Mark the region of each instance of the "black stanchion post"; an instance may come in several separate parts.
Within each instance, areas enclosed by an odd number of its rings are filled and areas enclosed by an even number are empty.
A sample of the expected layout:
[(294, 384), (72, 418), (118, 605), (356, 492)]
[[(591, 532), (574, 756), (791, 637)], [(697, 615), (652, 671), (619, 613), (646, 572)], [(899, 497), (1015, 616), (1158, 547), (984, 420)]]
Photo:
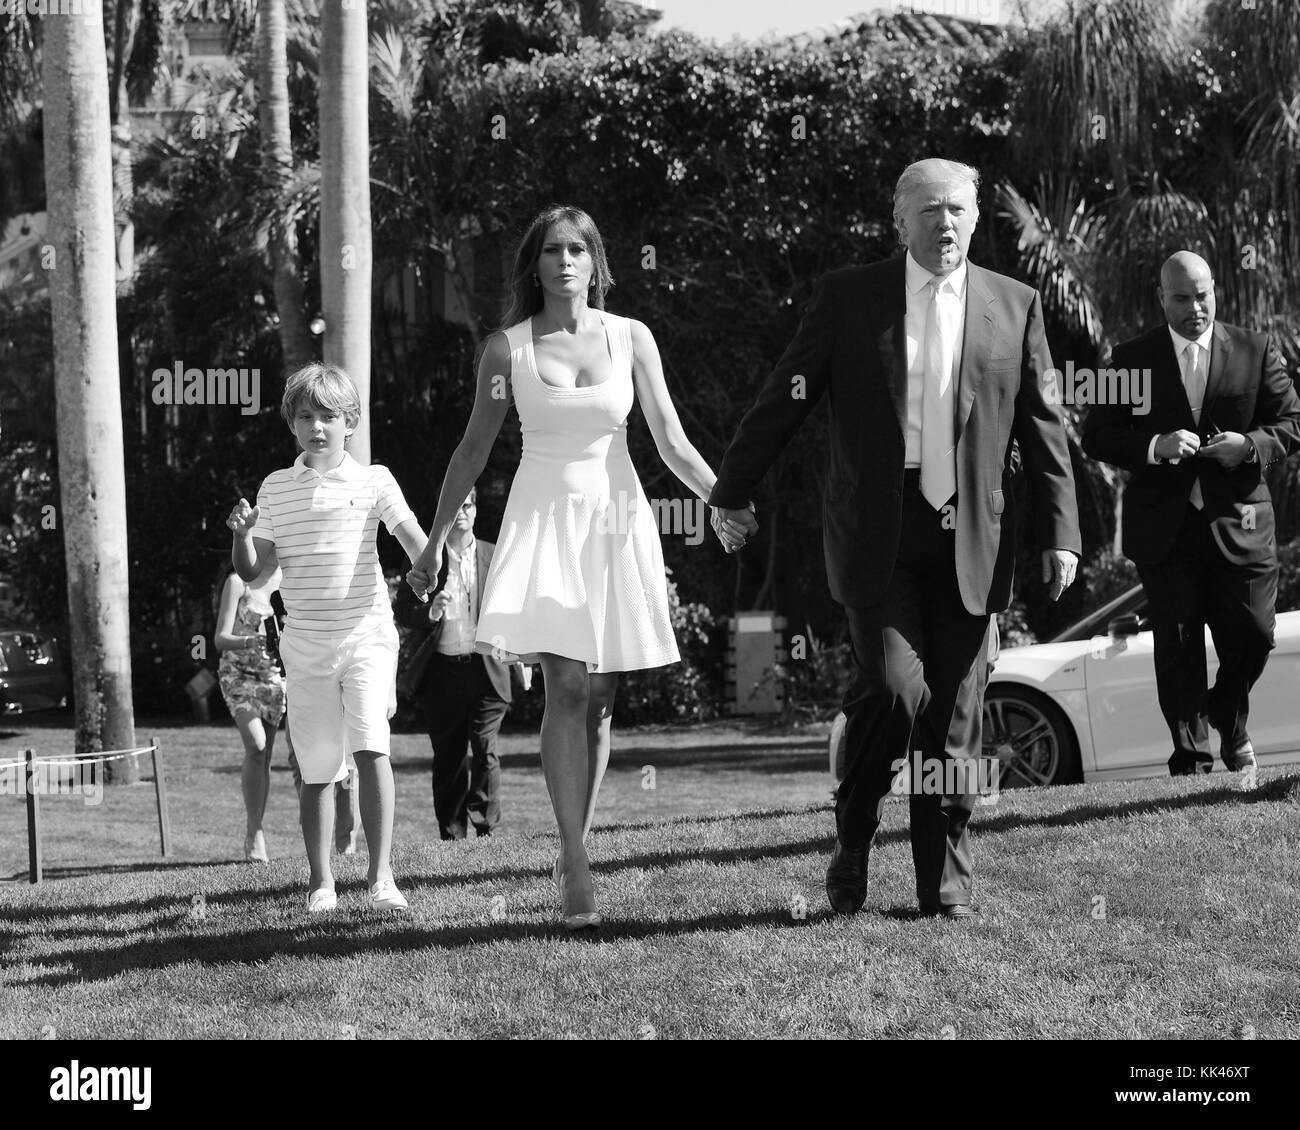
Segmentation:
[(29, 857), (29, 878), (32, 885), (39, 884), (42, 880), (42, 862), (41, 855), (39, 799), (37, 789), (35, 756), (33, 749), (26, 749), (25, 754), (25, 767), (24, 774), (26, 798)]
[(152, 758), (160, 834), (161, 854), (165, 859), (169, 853), (169, 818), (165, 783), (161, 755), (156, 737), (151, 737)]

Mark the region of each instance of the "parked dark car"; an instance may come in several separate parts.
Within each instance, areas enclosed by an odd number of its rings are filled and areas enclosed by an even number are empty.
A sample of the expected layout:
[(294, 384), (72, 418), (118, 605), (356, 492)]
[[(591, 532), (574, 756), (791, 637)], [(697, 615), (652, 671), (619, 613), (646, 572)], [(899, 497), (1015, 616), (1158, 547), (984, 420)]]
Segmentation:
[(60, 659), (56, 640), (35, 629), (8, 622), (0, 622), (0, 715), (14, 715), (61, 707), (67, 704), (68, 681)]

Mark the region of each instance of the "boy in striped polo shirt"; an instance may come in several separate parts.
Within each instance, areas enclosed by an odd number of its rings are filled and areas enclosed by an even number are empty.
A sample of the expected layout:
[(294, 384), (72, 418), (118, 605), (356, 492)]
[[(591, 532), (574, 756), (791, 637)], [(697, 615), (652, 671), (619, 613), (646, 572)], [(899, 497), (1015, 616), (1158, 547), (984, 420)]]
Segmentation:
[(268, 560), (281, 566), (286, 620), (280, 643), (294, 743), (302, 772), (301, 821), (311, 873), (307, 910), (328, 911), (337, 905), (330, 860), (333, 783), (347, 776), (346, 754), (352, 752), (358, 769), (361, 817), (369, 851), (370, 904), (376, 909), (405, 910), (408, 904), (393, 881), (390, 859), (394, 793), (388, 723), (393, 696), (399, 642), (376, 549), (377, 528), (381, 519), (414, 563), (428, 541), (390, 472), (383, 466), (361, 466), (345, 451), (344, 442), (360, 422), (360, 397), (351, 379), (337, 366), (312, 362), (289, 376), (280, 411), (302, 450), (291, 467), (273, 472), (263, 481), (254, 508), (241, 498), (229, 517), (235, 569), (247, 580), (257, 576)]

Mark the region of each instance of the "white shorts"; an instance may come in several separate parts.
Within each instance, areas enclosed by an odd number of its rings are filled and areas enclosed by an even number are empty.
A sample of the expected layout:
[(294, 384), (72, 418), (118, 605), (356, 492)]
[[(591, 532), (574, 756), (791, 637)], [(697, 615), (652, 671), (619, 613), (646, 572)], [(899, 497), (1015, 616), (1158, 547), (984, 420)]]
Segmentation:
[(365, 750), (386, 755), (390, 753), (389, 719), (396, 705), (395, 681), (399, 646), (397, 631), (391, 620), (380, 624), (372, 620), (344, 636), (316, 637), (286, 628), (281, 634), (280, 653), (286, 670), (286, 694), (294, 747), (304, 782), (314, 784), (336, 782), (347, 778), (347, 755)]

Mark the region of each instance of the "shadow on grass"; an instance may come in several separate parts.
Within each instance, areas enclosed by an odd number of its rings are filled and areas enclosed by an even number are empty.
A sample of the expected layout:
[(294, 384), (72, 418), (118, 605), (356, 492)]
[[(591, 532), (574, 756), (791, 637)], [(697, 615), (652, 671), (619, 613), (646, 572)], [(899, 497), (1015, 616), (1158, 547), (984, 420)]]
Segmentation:
[[(740, 745), (705, 745), (676, 748), (660, 747), (615, 748), (611, 751), (610, 770), (639, 771), (644, 765), (651, 764), (657, 769), (695, 767), (711, 771), (739, 771), (771, 774), (821, 772), (826, 770), (826, 742), (801, 740), (768, 746)], [(502, 770), (521, 769), (540, 770), (540, 753), (535, 752), (502, 754), (500, 760)], [(393, 762), (394, 774), (430, 773), (431, 755), (425, 757), (400, 759)]]
[(640, 830), (677, 825), (712, 824), (743, 820), (766, 820), (814, 814), (820, 812), (831, 812), (831, 803), (793, 808), (738, 810), (726, 811), (704, 815), (686, 815), (657, 820), (603, 824), (594, 824), (592, 831), (600, 833), (605, 833)]
[(639, 768), (647, 763), (659, 768), (681, 768), (693, 766), (712, 771), (718, 770), (772, 773), (809, 772), (826, 772), (827, 766), (826, 742), (785, 742), (778, 746), (732, 745), (699, 746), (680, 748), (641, 747), (612, 749), (610, 760), (611, 768)]
[(1119, 819), (1133, 816), (1211, 807), (1223, 804), (1295, 803), (1294, 794), (1300, 784), (1300, 777), (1292, 774), (1263, 782), (1258, 787), (1248, 790), (1229, 785), (1217, 785), (1190, 794), (1130, 801), (1112, 805), (1088, 804), (1056, 813), (1031, 816), (1017, 813), (999, 813), (978, 816), (970, 822), (977, 834), (996, 833), (1023, 827), (1065, 827), (1101, 820)]
[[(234, 859), (227, 860), (142, 862), (130, 864), (112, 864), (69, 866), (42, 866), (42, 872), (45, 879), (62, 879), (82, 877), (160, 871), (172, 871), (196, 868), (224, 867), (232, 865)], [(8, 879), (0, 881), (27, 883), (29, 872), (25, 869)]]
[[(105, 916), (115, 914), (140, 914), (187, 907), (194, 894), (202, 894), (211, 903), (244, 902), (271, 897), (305, 893), (305, 885), (300, 881), (274, 886), (263, 886), (254, 891), (236, 891), (214, 894), (202, 890), (182, 891), (127, 901), (48, 905), (9, 906), (2, 913), (7, 924), (18, 925), (39, 923), (43, 921), (84, 916)], [(230, 861), (210, 861), (212, 862), (115, 865), (99, 869), (88, 869), (66, 877), (82, 877), (91, 874), (143, 872), (231, 867), (245, 867), (242, 861), (237, 864)], [(43, 889), (26, 884), (24, 871), (22, 883), (17, 885), (31, 891)], [(61, 930), (55, 929), (46, 933), (59, 934)]]
[[(981, 816), (975, 821), (978, 837), (1037, 827), (1067, 827), (1146, 814), (1208, 808), (1224, 804), (1295, 803), (1300, 778), (1293, 774), (1267, 781), (1249, 792), (1224, 784), (1185, 795), (1134, 801), (1108, 806), (1089, 804), (1051, 814), (1035, 815), (1008, 813)], [(828, 857), (834, 841), (833, 825), (829, 820), (824, 834), (783, 843), (700, 849), (667, 849), (593, 861), (593, 872), (609, 875), (625, 869), (670, 868), (693, 862), (723, 865), (810, 855)], [(173, 910), (179, 921), (186, 918), (188, 893), (110, 904), (7, 907), (4, 916), (13, 926), (76, 916)], [(549, 844), (538, 864), (466, 872), (408, 874), (402, 885), (412, 890), (435, 889), (457, 885), (547, 881), (550, 863)], [(790, 925), (788, 911), (750, 915), (715, 916), (684, 923), (628, 922), (611, 928), (607, 935), (632, 937), (710, 929), (736, 929), (759, 923)], [(490, 927), (434, 929), (420, 933), (421, 945), (461, 946), (474, 941), (562, 935), (560, 927), (529, 927), (494, 924)], [(352, 953), (358, 949), (340, 949), (342, 941), (312, 943), (326, 948), (310, 948), (299, 936), (300, 929), (271, 932), (295, 943), (283, 951), (260, 944), (264, 934), (235, 935), (235, 945), (250, 944), (258, 956), (227, 954), (218, 959), (185, 951), (177, 960), (211, 960), (218, 963), (262, 959), (276, 952), (329, 954)], [(281, 898), (298, 903), (306, 890), (300, 878), (282, 884), (205, 895), (209, 906), (234, 908)], [(606, 831), (815, 814), (824, 807), (743, 812), (608, 826)], [(76, 869), (78, 874), (140, 872), (239, 865), (223, 862), (192, 863), (164, 862)], [(35, 963), (79, 962), (86, 965), (123, 960), (113, 951), (88, 951), (56, 954)], [(905, 824), (887, 829), (876, 837), (875, 846), (903, 842), (910, 838)], [(152, 942), (153, 963), (140, 956), (137, 964), (165, 965), (166, 942)], [(910, 919), (916, 915), (910, 907), (884, 910), (885, 917)], [(65, 933), (103, 937), (113, 931), (76, 928)], [(30, 983), (61, 983), (79, 978), (69, 976)], [(66, 932), (56, 928), (42, 931), (48, 936)]]
[[(279, 958), (340, 958), (373, 953), (403, 953), (434, 948), (451, 950), (488, 943), (568, 940), (573, 944), (589, 944), (708, 932), (731, 932), (757, 927), (802, 929), (828, 916), (815, 915), (796, 921), (785, 908), (758, 912), (708, 915), (693, 919), (608, 921), (598, 930), (570, 934), (560, 922), (529, 924), (494, 923), (479, 926), (427, 927), (385, 919), (364, 912), (325, 914), (291, 928), (273, 928), (212, 936), (203, 931), (166, 938), (153, 937), (108, 949), (76, 949), (29, 960), (32, 965), (73, 966), (73, 972), (41, 974), (25, 979), (11, 979), (9, 984), (33, 987), (54, 987), (108, 979), (137, 970), (154, 970), (185, 962), (217, 967), (262, 963)], [(373, 927), (382, 921), (386, 927), (377, 935)]]
[[(694, 849), (676, 849), (620, 856), (616, 859), (592, 860), (591, 869), (596, 875), (611, 875), (624, 870), (640, 870), (650, 868), (668, 868), (694, 862), (722, 865), (813, 854), (829, 854), (834, 836), (828, 832), (825, 836), (782, 843), (757, 845), (753, 847)], [(460, 874), (412, 876), (406, 881), (413, 889), (445, 887), (463, 883), (494, 884), (516, 880), (534, 880), (540, 877), (550, 882), (551, 858), (548, 854), (543, 866), (484, 871), (470, 875)]]
[[(6, 920), (15, 925), (88, 915), (103, 916), (118, 913), (137, 914), (171, 909), (182, 919), (188, 914), (189, 899), (196, 893), (203, 893), (208, 907), (235, 907), (286, 898), (295, 904), (305, 896), (306, 886), (299, 877), (287, 883), (216, 892), (177, 892), (170, 895), (129, 902), (50, 906), (44, 905), (5, 908)], [(666, 868), (692, 862), (726, 864), (798, 856), (811, 853), (828, 854), (834, 838), (829, 836), (806, 840), (726, 849), (683, 850), (643, 853), (606, 861), (592, 861), (592, 872), (609, 875), (625, 869)], [(507, 883), (544, 881), (549, 887), (551, 861), (548, 853), (544, 864), (491, 869), (474, 872), (406, 873), (400, 885), (409, 892), (466, 885), (500, 886)], [(41, 930), (45, 937), (96, 932), (76, 928), (61, 931), (57, 926)], [(339, 884), (340, 892), (348, 887), (345, 880)], [(233, 866), (213, 863), (198, 866)]]

